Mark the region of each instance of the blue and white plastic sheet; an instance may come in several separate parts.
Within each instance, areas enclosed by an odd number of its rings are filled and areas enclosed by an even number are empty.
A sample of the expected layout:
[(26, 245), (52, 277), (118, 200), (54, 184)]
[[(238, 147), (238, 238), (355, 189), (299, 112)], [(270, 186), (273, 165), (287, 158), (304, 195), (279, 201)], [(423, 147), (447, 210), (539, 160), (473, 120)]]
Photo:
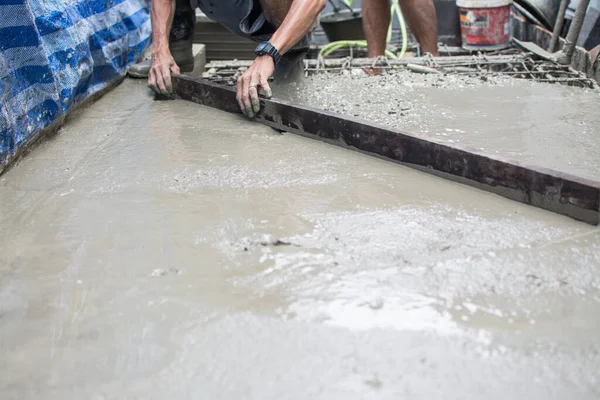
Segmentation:
[(143, 0), (0, 0), (0, 171), (19, 149), (43, 129), (62, 116), (74, 105), (102, 89), (125, 74), (128, 65), (136, 61), (149, 44), (151, 29), (148, 2)]

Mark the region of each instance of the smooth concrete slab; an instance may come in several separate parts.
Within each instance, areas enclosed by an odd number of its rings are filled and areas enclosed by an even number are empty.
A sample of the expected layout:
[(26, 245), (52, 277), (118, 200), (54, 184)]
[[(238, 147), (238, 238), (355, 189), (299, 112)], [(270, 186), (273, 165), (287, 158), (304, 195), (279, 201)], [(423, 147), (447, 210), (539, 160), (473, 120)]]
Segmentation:
[(2, 399), (185, 399), (399, 399), (596, 399), (600, 394), (600, 229), (363, 155), (293, 135), (283, 134), (231, 115), (182, 101), (153, 102), (143, 81), (128, 81), (71, 120), (58, 135), (43, 144), (0, 178), (0, 391)]
[(404, 71), (382, 76), (366, 76), (360, 69), (346, 75), (336, 74), (318, 74), (275, 90), (275, 96), (281, 98), (378, 123), (451, 144), (461, 144), (485, 153), (590, 179), (600, 179), (600, 113), (597, 108), (600, 103), (600, 91), (505, 77), (472, 77), (453, 74), (444, 75), (422, 74)]

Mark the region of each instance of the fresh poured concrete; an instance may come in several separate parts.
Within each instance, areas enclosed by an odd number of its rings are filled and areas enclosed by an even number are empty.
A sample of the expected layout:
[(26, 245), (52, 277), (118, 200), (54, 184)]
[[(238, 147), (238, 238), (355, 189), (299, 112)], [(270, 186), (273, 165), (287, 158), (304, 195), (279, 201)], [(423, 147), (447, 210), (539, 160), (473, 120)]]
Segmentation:
[(435, 399), (597, 399), (600, 394), (600, 229), (364, 155), (289, 134), (282, 135), (244, 119), (182, 101), (152, 102), (143, 82), (127, 81), (69, 122), (64, 129), (0, 178), (0, 398), (5, 399)]
[(275, 95), (313, 106), (371, 121), (451, 144), (475, 149), (495, 155), (600, 181), (600, 91), (516, 79), (493, 77), (484, 81), (480, 78), (451, 75), (426, 75), (402, 71), (394, 74), (371, 77), (362, 75), (318, 74), (279, 90)]

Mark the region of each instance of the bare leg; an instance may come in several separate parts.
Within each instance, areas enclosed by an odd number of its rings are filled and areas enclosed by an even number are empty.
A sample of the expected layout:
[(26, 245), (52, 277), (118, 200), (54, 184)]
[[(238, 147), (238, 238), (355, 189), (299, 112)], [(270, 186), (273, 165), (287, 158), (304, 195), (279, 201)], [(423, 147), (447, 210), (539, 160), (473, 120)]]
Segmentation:
[(268, 22), (276, 28), (280, 26), (283, 21), (288, 13), (292, 4), (293, 0), (260, 0), (264, 15)]
[(390, 21), (390, 5), (389, 0), (362, 0), (363, 28), (368, 45), (368, 57), (373, 58), (384, 55), (386, 44), (386, 39), (388, 28)]
[(403, 15), (410, 28), (420, 45), (422, 52), (433, 54), (435, 56), (439, 55), (437, 45), (437, 26), (435, 6), (433, 0), (400, 0), (400, 3)]

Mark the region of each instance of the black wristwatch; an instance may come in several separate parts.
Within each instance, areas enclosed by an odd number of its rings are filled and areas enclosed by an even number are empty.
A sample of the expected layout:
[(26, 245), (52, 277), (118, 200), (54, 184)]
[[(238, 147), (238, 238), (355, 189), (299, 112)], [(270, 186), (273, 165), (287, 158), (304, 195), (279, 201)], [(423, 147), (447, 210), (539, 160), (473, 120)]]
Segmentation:
[(261, 42), (257, 47), (254, 53), (258, 56), (268, 55), (272, 57), (275, 64), (277, 64), (280, 59), (281, 59), (281, 55), (279, 52), (271, 43), (267, 42)]

